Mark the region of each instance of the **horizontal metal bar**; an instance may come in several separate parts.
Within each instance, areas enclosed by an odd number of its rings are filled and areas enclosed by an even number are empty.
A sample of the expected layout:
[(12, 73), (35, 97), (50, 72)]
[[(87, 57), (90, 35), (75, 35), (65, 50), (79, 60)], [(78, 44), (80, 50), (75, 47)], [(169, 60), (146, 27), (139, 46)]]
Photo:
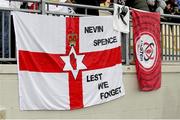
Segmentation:
[[(60, 3), (50, 1), (46, 0), (44, 1), (48, 4), (57, 5), (66, 6), (73, 7), (84, 8), (91, 9), (104, 10), (113, 11), (113, 8), (107, 8), (98, 6), (86, 5), (79, 4), (65, 3), (60, 2)], [(27, 10), (29, 11), (25, 10), (10, 8), (0, 7), (0, 10), (8, 10), (13, 11), (11, 10), (26, 12), (40, 12), (36, 10)], [(180, 16), (178, 15), (163, 14), (161, 16), (165, 17), (174, 18), (179, 18), (180, 20)], [(37, 2), (41, 3), (43, 1), (39, 0), (24, 0), (24, 2)], [(17, 0), (8, 0), (11, 1), (19, 1)]]
[(166, 17), (175, 18), (179, 18), (180, 20), (180, 15), (175, 15), (165, 14), (161, 14), (161, 16)]
[(12, 1), (23, 2), (41, 2), (41, 0), (6, 0), (8, 1)]
[(0, 62), (9, 61), (17, 61), (17, 59), (15, 58), (0, 58)]
[[(17, 0), (8, 0), (11, 1), (28, 2), (36, 2), (41, 3), (39, 4), (44, 6), (39, 8), (41, 10), (34, 10), (26, 9), (14, 8), (0, 7), (0, 11), (16, 11), (25, 12), (38, 13), (42, 14), (46, 13), (47, 14), (62, 15), (69, 16), (91, 16), (93, 15), (78, 14), (74, 14), (66, 13), (59, 11), (49, 11), (45, 10), (45, 4), (50, 4), (54, 5), (67, 6), (75, 8), (80, 8), (91, 9), (102, 10), (113, 11), (113, 8), (107, 8), (98, 6), (84, 5), (80, 4), (64, 3), (60, 2), (60, 3), (48, 1), (49, 0), (25, 0), (21, 1)], [(166, 56), (165, 57), (165, 60), (169, 61), (166, 59), (166, 57), (172, 58), (170, 57), (176, 57), (174, 56), (180, 57), (177, 55), (171, 54), (170, 51), (170, 41), (171, 35), (170, 37), (170, 32), (168, 29), (168, 35), (166, 32), (167, 32), (166, 29), (168, 25), (170, 26), (175, 25), (180, 26), (180, 23), (173, 23), (165, 22), (161, 22), (162, 26), (164, 24), (166, 25), (165, 29), (165, 34), (161, 34), (164, 36), (165, 36), (164, 41), (165, 43), (165, 51), (164, 55), (162, 52), (162, 56)], [(164, 14), (160, 16), (172, 18), (176, 18), (180, 20), (180, 16), (176, 15), (175, 15)], [(16, 58), (0, 58), (0, 61), (16, 61)], [(176, 36), (177, 37), (178, 37), (177, 33)], [(169, 60), (172, 61), (170, 58)], [(168, 46), (169, 50), (167, 48)], [(165, 37), (167, 36), (169, 37)], [(124, 62), (126, 62), (125, 60)]]
[(161, 24), (172, 25), (180, 25), (180, 23), (175, 23), (165, 22), (161, 22)]
[(91, 9), (104, 10), (113, 11), (113, 8), (108, 8), (95, 6), (89, 5), (76, 4), (68, 3), (64, 3), (60, 2), (60, 3), (50, 1), (46, 1), (47, 4), (57, 5), (66, 6), (73, 7), (84, 8)]
[(89, 15), (79, 14), (73, 14), (61, 12), (55, 11), (47, 11), (46, 9), (45, 13), (48, 14), (62, 15), (69, 16), (75, 16), (80, 17), (91, 16), (93, 15)]
[[(180, 55), (169, 55), (170, 57), (174, 57), (175, 56), (180, 57)], [(164, 56), (166, 55), (161, 55)]]
[(4, 7), (0, 7), (0, 11), (16, 11), (25, 12), (38, 13), (42, 13), (40, 12), (42, 11), (38, 10), (25, 9), (11, 8)]

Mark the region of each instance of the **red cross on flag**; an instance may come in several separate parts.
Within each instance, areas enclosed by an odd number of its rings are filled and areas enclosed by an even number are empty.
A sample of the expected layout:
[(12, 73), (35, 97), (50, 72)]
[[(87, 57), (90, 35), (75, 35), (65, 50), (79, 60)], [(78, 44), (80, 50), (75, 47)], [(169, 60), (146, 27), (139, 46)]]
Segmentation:
[(13, 15), (15, 29), (18, 57), (18, 66), (20, 106), (20, 110), (68, 110), (86, 107), (110, 101), (123, 96), (125, 92), (122, 80), (121, 48), (120, 33), (113, 31), (112, 24), (112, 16), (94, 17), (68, 18), (51, 16), (30, 14), (26, 13), (14, 12)]

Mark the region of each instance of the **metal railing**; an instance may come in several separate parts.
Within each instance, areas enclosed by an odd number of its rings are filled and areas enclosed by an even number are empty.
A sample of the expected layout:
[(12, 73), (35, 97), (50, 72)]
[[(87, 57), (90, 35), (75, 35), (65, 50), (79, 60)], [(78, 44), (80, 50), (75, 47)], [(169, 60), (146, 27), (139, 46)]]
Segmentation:
[[(180, 62), (180, 23), (163, 22), (162, 21), (160, 26), (161, 30), (161, 34), (160, 32), (161, 42), (161, 48), (162, 60), (168, 62)], [(129, 50), (128, 56), (129, 54), (129, 61), (133, 61), (134, 57), (133, 56), (133, 39), (132, 24), (130, 30), (130, 31), (128, 39), (125, 40), (129, 40), (129, 48), (128, 52)], [(180, 19), (179, 20), (180, 22)]]
[[(11, 63), (16, 62), (15, 43), (15, 37), (11, 19), (10, 11), (17, 11), (34, 13), (43, 14), (64, 15), (70, 16), (89, 16), (86, 11), (85, 13), (85, 14), (72, 14), (64, 13), (60, 11), (51, 11), (47, 9), (48, 5), (52, 4), (53, 5), (67, 6), (75, 8), (83, 8), (87, 11), (87, 9), (92, 9), (109, 11), (113, 11), (113, 8), (98, 7), (98, 6), (83, 5), (67, 3), (60, 3), (52, 2), (44, 0), (26, 0), (26, 2), (38, 2), (39, 4), (39, 9), (37, 10), (22, 9), (14, 8), (8, 8), (0, 7), (0, 63)], [(161, 22), (161, 38), (162, 56), (162, 60), (165, 61), (171, 61), (176, 62), (174, 61), (180, 62), (180, 23), (176, 24), (178, 23)], [(122, 34), (122, 40), (123, 62), (127, 65), (129, 65), (134, 58), (133, 55), (133, 38), (132, 25), (130, 22), (130, 33), (128, 34)], [(180, 16), (174, 15), (167, 15), (165, 14), (160, 16), (170, 18), (175, 18), (180, 20)], [(18, 1), (16, 0), (10, 0), (13, 1)]]
[(166, 61), (180, 61), (180, 24), (170, 23), (166, 23), (162, 22), (161, 25), (161, 37), (162, 43), (161, 41), (162, 55), (162, 59)]

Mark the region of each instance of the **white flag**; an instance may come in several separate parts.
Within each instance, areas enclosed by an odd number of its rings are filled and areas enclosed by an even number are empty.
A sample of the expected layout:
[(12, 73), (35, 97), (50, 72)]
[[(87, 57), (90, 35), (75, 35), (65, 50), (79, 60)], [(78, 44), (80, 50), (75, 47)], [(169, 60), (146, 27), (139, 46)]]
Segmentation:
[(114, 5), (114, 9), (113, 26), (114, 30), (125, 33), (128, 33), (129, 31), (129, 20), (130, 16), (129, 7), (121, 5), (115, 4)]

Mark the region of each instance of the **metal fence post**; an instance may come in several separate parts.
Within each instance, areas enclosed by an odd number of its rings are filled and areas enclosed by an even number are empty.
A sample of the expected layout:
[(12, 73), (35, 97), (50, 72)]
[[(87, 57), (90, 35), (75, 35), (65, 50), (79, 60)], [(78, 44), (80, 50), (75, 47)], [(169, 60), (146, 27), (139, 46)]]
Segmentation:
[(11, 14), (9, 10), (8, 16), (9, 14), (8, 18), (9, 22), (8, 20), (9, 27), (8, 25), (9, 29), (7, 30), (9, 30), (8, 33), (9, 37), (8, 35), (9, 46), (8, 49), (9, 47), (9, 57), (7, 58), (11, 58), (11, 40), (12, 42), (11, 35)]
[(5, 16), (5, 14), (3, 10), (2, 12), (2, 58), (6, 57), (5, 56), (5, 48), (4, 43), (5, 39), (4, 41), (5, 37), (4, 32), (5, 24), (5, 20), (4, 22)]
[(87, 8), (85, 8), (85, 15), (89, 14), (87, 12)]
[(130, 52), (129, 49), (130, 45), (129, 47), (130, 38), (129, 40), (129, 34), (125, 34), (125, 40), (126, 48), (125, 46), (126, 56), (126, 65), (129, 65), (130, 63), (130, 61), (129, 58), (130, 60), (129, 56)]
[(129, 61), (129, 34), (121, 33), (122, 37), (121, 35), (121, 43), (122, 49), (122, 53), (123, 63), (124, 61), (126, 65), (129, 65), (130, 61), (129, 63), (130, 59)]
[(46, 12), (45, 13), (45, 8), (46, 0), (41, 0), (41, 5), (40, 10), (41, 8), (41, 14), (45, 14)]

